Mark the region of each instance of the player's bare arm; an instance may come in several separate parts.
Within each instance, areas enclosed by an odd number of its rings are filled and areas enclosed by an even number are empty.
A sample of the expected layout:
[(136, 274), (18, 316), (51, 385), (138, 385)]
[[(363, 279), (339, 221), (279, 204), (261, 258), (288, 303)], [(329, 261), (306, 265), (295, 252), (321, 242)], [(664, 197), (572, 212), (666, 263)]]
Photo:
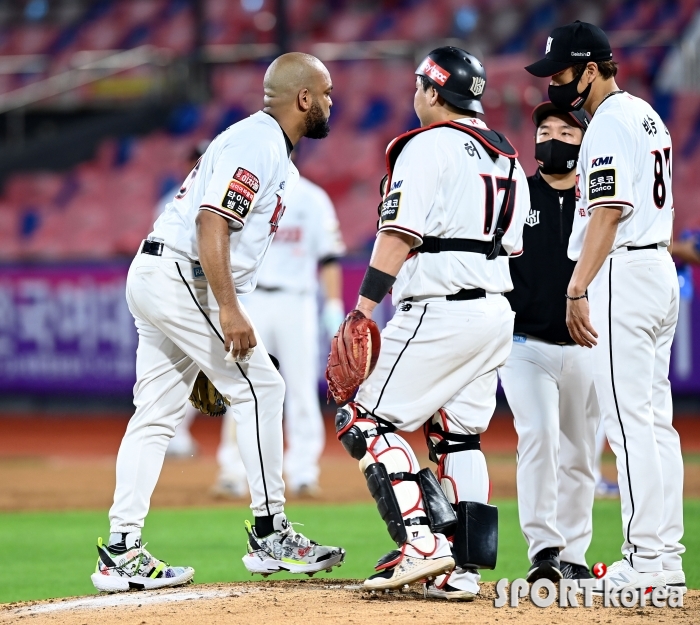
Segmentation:
[[(370, 262), (370, 267), (395, 277), (403, 265), (411, 248), (416, 240), (411, 235), (391, 230), (378, 233)], [(356, 308), (368, 318), (371, 318), (374, 309), (378, 303), (360, 294)]]
[[(567, 295), (571, 298), (579, 298), (585, 294), (591, 282), (599, 271), (613, 246), (618, 226), (621, 216), (621, 211), (614, 207), (607, 207), (603, 206), (594, 210), (586, 233), (581, 254), (574, 271), (567, 290)], [(590, 322), (588, 301), (586, 297), (579, 299), (568, 299), (567, 304), (567, 317), (566, 322), (572, 337), (577, 344), (590, 348), (596, 345), (598, 335)]]
[(233, 347), (233, 358), (241, 358), (257, 344), (252, 326), (239, 305), (233, 281), (230, 260), (230, 236), (228, 223), (226, 219), (210, 211), (200, 211), (196, 219), (198, 248), (200, 252), (200, 262), (213, 293), (220, 307), (219, 318), (224, 340), (224, 347), (228, 351)]

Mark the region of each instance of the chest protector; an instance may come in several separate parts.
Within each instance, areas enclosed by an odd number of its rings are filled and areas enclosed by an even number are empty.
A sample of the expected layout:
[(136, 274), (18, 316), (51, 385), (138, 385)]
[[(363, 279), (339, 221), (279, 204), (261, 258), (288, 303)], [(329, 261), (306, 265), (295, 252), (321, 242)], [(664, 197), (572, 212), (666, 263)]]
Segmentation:
[(511, 186), (518, 152), (504, 135), (491, 129), (467, 125), (453, 121), (444, 121), (407, 132), (397, 137), (389, 145), (386, 152), (387, 178), (383, 189), (390, 189), (391, 185), (393, 169), (400, 154), (409, 141), (416, 135), (436, 128), (449, 127), (469, 135), (480, 143), (490, 157), (494, 159), (500, 155), (510, 159), (510, 169), (504, 192), (503, 201), (496, 219), (492, 241), (483, 241), (471, 239), (431, 237), (423, 237), (422, 245), (414, 249), (412, 253), (436, 253), (448, 251), (458, 251), (484, 254), (490, 261), (500, 256), (507, 256), (507, 252), (501, 248), (501, 241), (505, 231), (503, 226), (507, 217), (509, 222), (513, 214), (508, 214), (512, 209), (509, 204)]

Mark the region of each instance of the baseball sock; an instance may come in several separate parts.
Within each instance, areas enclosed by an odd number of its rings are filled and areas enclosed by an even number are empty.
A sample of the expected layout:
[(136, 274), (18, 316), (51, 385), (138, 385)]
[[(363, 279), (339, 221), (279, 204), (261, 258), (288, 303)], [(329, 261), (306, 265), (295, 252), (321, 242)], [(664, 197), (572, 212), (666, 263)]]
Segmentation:
[(121, 533), (117, 532), (112, 532), (110, 536), (108, 547), (109, 551), (115, 554), (120, 554), (124, 553), (129, 549), (140, 546), (140, 541), (141, 537), (140, 532)]
[(274, 527), (273, 523), (274, 515), (267, 516), (255, 516), (255, 532), (258, 537), (264, 537), (274, 532)]

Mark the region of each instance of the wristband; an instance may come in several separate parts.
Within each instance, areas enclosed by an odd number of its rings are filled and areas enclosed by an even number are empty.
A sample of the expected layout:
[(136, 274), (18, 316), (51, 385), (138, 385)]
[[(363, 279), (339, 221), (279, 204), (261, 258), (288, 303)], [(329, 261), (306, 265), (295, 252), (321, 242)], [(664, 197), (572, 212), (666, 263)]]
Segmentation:
[(396, 278), (387, 273), (369, 266), (368, 267), (359, 291), (359, 295), (375, 302), (380, 303), (390, 290), (395, 282)]
[(569, 296), (569, 295), (565, 293), (565, 298), (568, 300), (572, 300), (572, 301), (584, 299), (588, 299), (588, 297), (587, 292), (583, 294), (583, 295), (575, 297)]

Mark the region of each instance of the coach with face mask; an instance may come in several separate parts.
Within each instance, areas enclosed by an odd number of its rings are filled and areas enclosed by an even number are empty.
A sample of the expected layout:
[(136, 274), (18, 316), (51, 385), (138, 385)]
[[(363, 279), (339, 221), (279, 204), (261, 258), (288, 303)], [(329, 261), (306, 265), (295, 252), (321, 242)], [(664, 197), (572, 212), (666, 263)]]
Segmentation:
[(575, 344), (567, 329), (565, 292), (576, 264), (566, 256), (576, 207), (576, 167), (579, 150), (588, 121), (584, 112), (563, 112), (548, 101), (535, 107), (532, 116), (536, 129), (535, 157), (539, 165), (538, 171), (528, 178), (531, 205), (523, 235), (523, 256), (509, 260), (514, 290), (506, 294), (516, 315), (512, 353), (499, 371), (504, 390), (515, 419), (518, 441), (517, 487), (520, 523), (528, 544), (528, 555), (532, 564), (526, 578), (531, 583), (544, 577), (556, 582), (563, 577), (576, 580), (591, 577), (585, 557), (592, 535), (592, 509), (595, 486), (593, 471), (595, 435), (599, 414), (592, 378), (590, 351)]

